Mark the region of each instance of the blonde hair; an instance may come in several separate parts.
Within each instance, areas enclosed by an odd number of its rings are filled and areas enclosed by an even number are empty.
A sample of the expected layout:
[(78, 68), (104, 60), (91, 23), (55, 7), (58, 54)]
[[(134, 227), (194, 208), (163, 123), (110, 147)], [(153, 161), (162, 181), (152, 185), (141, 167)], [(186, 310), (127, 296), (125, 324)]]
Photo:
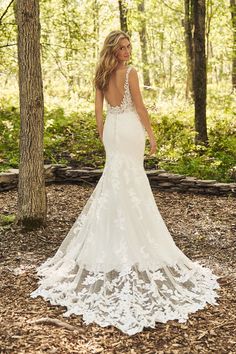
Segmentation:
[(118, 64), (118, 61), (116, 57), (117, 52), (119, 47), (119, 40), (126, 38), (130, 43), (130, 38), (128, 34), (123, 31), (119, 30), (115, 30), (110, 32), (106, 38), (104, 42), (103, 47), (100, 53), (100, 57), (96, 67), (94, 83), (96, 88), (103, 90), (107, 88), (108, 82), (111, 74), (116, 68)]

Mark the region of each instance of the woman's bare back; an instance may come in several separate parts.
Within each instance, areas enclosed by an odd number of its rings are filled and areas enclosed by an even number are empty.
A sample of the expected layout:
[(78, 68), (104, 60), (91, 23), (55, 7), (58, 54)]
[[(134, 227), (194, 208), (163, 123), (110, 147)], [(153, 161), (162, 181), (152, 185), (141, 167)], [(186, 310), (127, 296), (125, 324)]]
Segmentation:
[(104, 96), (109, 105), (114, 107), (119, 106), (120, 106), (124, 97), (125, 89), (124, 87), (127, 69), (127, 67), (123, 68), (125, 69), (118, 69), (114, 72), (112, 74), (109, 80), (108, 86), (106, 90), (104, 90)]

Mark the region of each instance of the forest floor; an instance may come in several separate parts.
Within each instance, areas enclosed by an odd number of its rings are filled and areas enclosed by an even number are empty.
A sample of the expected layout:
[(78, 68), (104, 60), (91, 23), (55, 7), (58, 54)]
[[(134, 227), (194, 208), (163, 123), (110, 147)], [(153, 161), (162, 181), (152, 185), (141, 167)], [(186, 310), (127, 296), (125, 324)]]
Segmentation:
[[(205, 308), (189, 315), (189, 320), (185, 324), (174, 320), (165, 323), (156, 323), (155, 329), (147, 328), (135, 335), (129, 336), (111, 326), (102, 328), (95, 324), (85, 325), (81, 316), (72, 316), (66, 319), (62, 316), (64, 307), (50, 305), (40, 297), (33, 299), (28, 295), (37, 287), (35, 267), (48, 257), (53, 255), (85, 204), (94, 187), (86, 185), (59, 185), (47, 185), (48, 205), (48, 222), (46, 227), (35, 231), (25, 231), (13, 224), (0, 227), (0, 271), (1, 275), (0, 302), (0, 353), (35, 354), (41, 353), (72, 354), (80, 353), (92, 354), (96, 353), (113, 354), (162, 354), (209, 353), (224, 354), (236, 353), (236, 296), (235, 292), (236, 284), (235, 268), (236, 264), (236, 217), (235, 198), (162, 192), (154, 188), (153, 192), (159, 209), (177, 245), (190, 258), (201, 262), (212, 269), (214, 273), (220, 276), (219, 281), (221, 287), (217, 290), (220, 296), (217, 300), (218, 305), (207, 305)], [(16, 212), (17, 194), (16, 190), (0, 193), (0, 214), (12, 214)], [(62, 321), (62, 327), (56, 322), (36, 323), (35, 321), (46, 317)], [(66, 324), (77, 327), (74, 331), (66, 328)]]

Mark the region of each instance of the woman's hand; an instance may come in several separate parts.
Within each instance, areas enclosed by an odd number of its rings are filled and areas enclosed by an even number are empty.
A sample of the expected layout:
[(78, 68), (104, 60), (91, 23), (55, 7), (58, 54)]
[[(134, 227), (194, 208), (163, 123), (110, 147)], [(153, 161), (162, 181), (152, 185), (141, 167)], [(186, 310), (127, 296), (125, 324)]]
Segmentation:
[(150, 151), (149, 155), (151, 155), (155, 153), (156, 153), (157, 146), (156, 141), (154, 135), (151, 135), (150, 139), (149, 137), (150, 145)]

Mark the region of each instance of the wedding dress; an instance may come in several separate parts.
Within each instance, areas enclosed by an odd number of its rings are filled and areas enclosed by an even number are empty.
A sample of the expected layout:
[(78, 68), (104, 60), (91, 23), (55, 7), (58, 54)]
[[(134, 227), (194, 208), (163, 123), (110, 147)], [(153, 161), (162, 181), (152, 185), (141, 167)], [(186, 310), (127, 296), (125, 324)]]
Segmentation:
[(103, 327), (113, 325), (129, 336), (142, 331), (145, 326), (155, 328), (155, 322), (165, 323), (169, 320), (187, 321), (189, 314), (205, 307), (206, 303), (218, 305), (216, 299), (220, 295), (214, 290), (220, 287), (215, 274), (197, 261), (191, 261), (175, 244), (158, 209), (143, 165), (146, 133), (133, 104), (129, 87), (128, 76), (132, 66), (128, 66), (125, 79), (123, 100), (119, 106), (112, 106), (107, 102), (107, 113), (103, 131), (103, 139), (106, 155), (106, 161), (102, 175), (86, 204), (54, 256), (37, 268), (37, 274), (39, 278), (39, 287), (31, 293), (31, 297), (41, 296), (52, 304), (65, 306), (67, 310), (63, 316), (70, 316), (71, 314), (82, 315), (85, 325), (94, 322)]

